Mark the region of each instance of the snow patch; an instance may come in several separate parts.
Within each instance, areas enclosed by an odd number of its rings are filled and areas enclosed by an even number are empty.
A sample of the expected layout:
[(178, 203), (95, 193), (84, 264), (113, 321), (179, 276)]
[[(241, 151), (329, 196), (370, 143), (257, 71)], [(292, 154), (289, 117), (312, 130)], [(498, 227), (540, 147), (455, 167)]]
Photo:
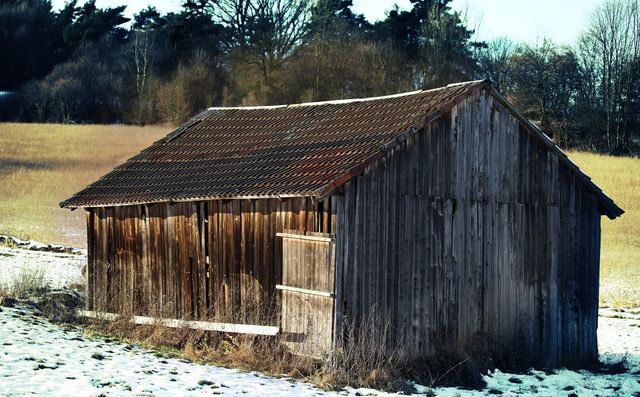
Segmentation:
[(19, 248), (13, 248), (6, 246), (0, 245), (0, 289), (10, 287), (16, 279), (20, 278), (22, 274), (28, 273), (32, 274), (35, 272), (43, 277), (45, 284), (52, 288), (57, 289), (73, 284), (83, 284), (82, 268), (86, 263), (87, 259), (85, 254), (77, 254), (59, 253)]
[(0, 235), (0, 244), (9, 246), (10, 247), (16, 247), (30, 250), (72, 254), (86, 254), (86, 250), (82, 250), (67, 246), (51, 244), (47, 244), (31, 240), (23, 240), (12, 236)]

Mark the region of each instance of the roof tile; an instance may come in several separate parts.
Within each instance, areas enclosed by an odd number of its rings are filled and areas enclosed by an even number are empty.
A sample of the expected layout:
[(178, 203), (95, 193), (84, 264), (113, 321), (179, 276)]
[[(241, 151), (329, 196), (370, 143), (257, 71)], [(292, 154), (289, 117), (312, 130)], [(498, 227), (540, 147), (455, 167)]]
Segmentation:
[(435, 89), (385, 97), (269, 107), (225, 108), (213, 108), (203, 111), (168, 135), (61, 204), (70, 208), (215, 198), (314, 195), (360, 166), (375, 155), (381, 153), (388, 144), (410, 129), (421, 126), (429, 115), (442, 110), (457, 98), (483, 82), (475, 81)]

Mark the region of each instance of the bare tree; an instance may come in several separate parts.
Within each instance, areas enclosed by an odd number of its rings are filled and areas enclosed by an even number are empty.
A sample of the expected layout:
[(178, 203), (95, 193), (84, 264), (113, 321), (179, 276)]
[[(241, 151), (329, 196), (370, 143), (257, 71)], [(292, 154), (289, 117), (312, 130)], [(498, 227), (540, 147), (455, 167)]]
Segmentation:
[(261, 74), (264, 84), (268, 87), (272, 85), (272, 73), (279, 69), (306, 37), (310, 12), (310, 0), (200, 0), (198, 7), (213, 16), (215, 21), (226, 27), (230, 34), (230, 50), (250, 64), (257, 66)]
[(145, 114), (150, 112), (149, 83), (151, 76), (153, 61), (153, 33), (147, 29), (132, 32), (133, 39), (132, 50), (133, 54), (132, 65), (132, 71), (134, 76), (138, 105), (136, 120), (139, 124), (145, 121)]
[(133, 35), (133, 57), (135, 73), (136, 91), (139, 97), (143, 97), (146, 92), (149, 78), (151, 63), (152, 65), (151, 52), (152, 40), (148, 31), (144, 31), (142, 32), (135, 32)]
[(476, 56), (479, 66), (479, 71), (478, 76), (481, 78), (487, 78), (491, 80), (504, 95), (510, 94), (512, 87), (512, 71), (511, 62), (516, 50), (516, 45), (508, 37), (500, 37), (493, 40), (489, 41), (485, 47), (478, 50)]
[(545, 39), (542, 44), (534, 47), (525, 45), (519, 48), (512, 57), (512, 64), (513, 94), (514, 100), (527, 117), (538, 121), (542, 129), (552, 136), (556, 136), (558, 142), (564, 145), (568, 145), (569, 114), (575, 95), (579, 77), (578, 72), (578, 65), (575, 54), (571, 48), (559, 47)]
[(630, 91), (633, 85), (633, 66), (637, 61), (640, 55), (640, 29), (639, 0), (634, 0), (608, 1), (593, 13), (589, 27), (581, 39), (579, 44), (583, 63), (592, 65), (598, 76), (598, 85), (605, 114), (604, 131), (608, 148), (628, 147), (629, 142), (629, 134), (625, 117), (632, 96)]

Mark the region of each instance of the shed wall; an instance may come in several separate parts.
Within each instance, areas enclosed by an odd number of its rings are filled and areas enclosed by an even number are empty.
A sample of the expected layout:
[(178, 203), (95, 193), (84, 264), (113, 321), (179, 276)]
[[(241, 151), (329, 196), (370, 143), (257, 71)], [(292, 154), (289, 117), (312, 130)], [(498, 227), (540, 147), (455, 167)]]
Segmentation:
[(228, 321), (246, 322), (267, 321), (276, 322), (277, 297), (275, 287), (282, 279), (282, 247), (275, 234), (286, 229), (317, 232), (330, 231), (336, 215), (331, 212), (330, 201), (318, 204), (306, 198), (281, 199), (206, 201), (169, 204), (137, 205), (119, 207), (89, 208), (87, 214), (88, 236), (88, 306), (90, 310), (199, 319), (222, 318)]
[[(597, 358), (596, 329), (597, 325), (600, 219), (596, 198), (572, 172), (486, 90), (479, 90), (412, 137), (384, 159), (347, 184), (343, 195), (336, 196), (339, 210), (337, 240), (337, 306), (339, 319), (358, 319), (374, 310), (395, 330), (393, 343), (405, 344), (416, 355), (433, 355), (438, 348), (462, 347), (469, 351), (486, 351), (506, 364), (536, 363), (550, 365), (582, 362)], [(508, 357), (516, 358), (517, 363), (507, 363)]]

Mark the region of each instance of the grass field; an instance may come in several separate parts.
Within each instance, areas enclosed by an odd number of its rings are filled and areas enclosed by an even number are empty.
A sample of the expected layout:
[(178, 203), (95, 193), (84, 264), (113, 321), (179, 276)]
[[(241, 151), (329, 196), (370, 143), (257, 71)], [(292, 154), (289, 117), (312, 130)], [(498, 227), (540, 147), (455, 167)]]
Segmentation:
[[(169, 127), (91, 126), (79, 126), (36, 124), (6, 124), (0, 124), (0, 234), (11, 234), (19, 237), (83, 247), (85, 243), (84, 211), (60, 210), (58, 203), (90, 183), (168, 132)], [(604, 218), (602, 228), (601, 303), (619, 306), (640, 306), (640, 159), (607, 156), (581, 152), (568, 152), (569, 156), (609, 195), (627, 212), (614, 222)]]
[(169, 127), (136, 127), (117, 125), (110, 126), (0, 123), (0, 234), (8, 234), (49, 243), (59, 243), (80, 247), (85, 246), (85, 216), (82, 210), (71, 211), (59, 209), (59, 202), (69, 197), (142, 149), (169, 132)]

